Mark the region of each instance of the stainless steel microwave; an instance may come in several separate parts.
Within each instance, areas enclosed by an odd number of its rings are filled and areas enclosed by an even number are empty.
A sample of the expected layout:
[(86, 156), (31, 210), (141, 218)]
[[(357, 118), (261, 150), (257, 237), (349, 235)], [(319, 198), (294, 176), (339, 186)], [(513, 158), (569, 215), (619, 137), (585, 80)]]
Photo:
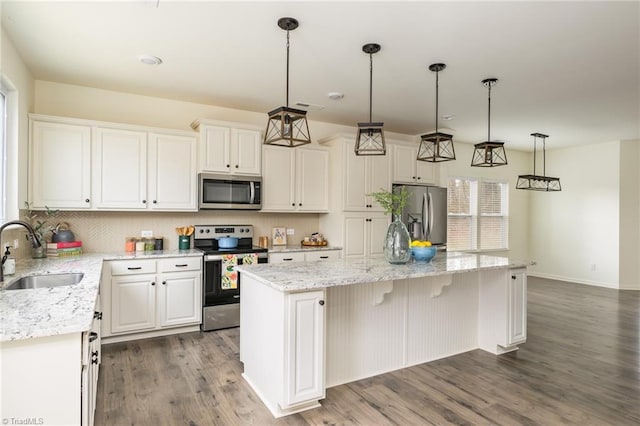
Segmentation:
[(238, 176), (202, 173), (199, 176), (199, 209), (227, 209), (250, 210), (257, 210), (261, 209), (261, 195), (262, 181), (261, 177), (255, 176)]

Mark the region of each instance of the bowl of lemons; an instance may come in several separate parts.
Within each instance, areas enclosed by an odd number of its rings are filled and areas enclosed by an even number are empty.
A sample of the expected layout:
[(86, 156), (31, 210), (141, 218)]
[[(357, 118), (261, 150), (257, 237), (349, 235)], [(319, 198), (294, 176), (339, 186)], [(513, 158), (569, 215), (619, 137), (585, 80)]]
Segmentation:
[(436, 247), (433, 247), (430, 241), (414, 240), (411, 243), (411, 248), (412, 256), (416, 262), (430, 262), (434, 257), (436, 253)]

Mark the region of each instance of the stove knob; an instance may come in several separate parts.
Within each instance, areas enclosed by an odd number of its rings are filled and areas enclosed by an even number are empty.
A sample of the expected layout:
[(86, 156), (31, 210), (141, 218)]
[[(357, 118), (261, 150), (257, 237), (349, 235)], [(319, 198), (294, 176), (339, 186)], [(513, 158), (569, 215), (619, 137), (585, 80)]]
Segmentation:
[(244, 231), (244, 229), (240, 228), (239, 231), (239, 233), (243, 233)]
[(201, 229), (200, 228), (199, 233), (204, 233), (204, 231), (205, 230)]
[(206, 229), (206, 233), (210, 233), (210, 229)]

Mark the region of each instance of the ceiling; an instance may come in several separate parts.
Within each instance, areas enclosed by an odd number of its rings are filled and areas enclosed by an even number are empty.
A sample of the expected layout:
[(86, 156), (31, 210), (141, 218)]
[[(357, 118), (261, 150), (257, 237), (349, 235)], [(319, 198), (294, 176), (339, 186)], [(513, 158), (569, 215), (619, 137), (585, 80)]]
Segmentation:
[[(491, 76), (499, 79), (491, 94), (491, 139), (505, 141), (510, 149), (532, 150), (531, 132), (548, 133), (547, 149), (623, 139), (640, 139), (640, 2), (437, 2), (433, 1), (391, 2), (242, 2), (144, 0), (131, 2), (110, 1), (44, 2), (2, 0), (2, 26), (36, 79), (149, 95), (260, 112), (267, 112), (285, 103), (286, 33), (275, 24), (280, 17), (289, 16), (299, 19), (300, 27), (291, 33), (290, 106), (299, 101), (323, 107), (309, 109), (308, 119), (354, 126), (369, 119), (369, 56), (361, 51), (363, 43), (378, 42), (383, 48), (373, 56), (373, 121), (383, 121), (387, 131), (416, 135), (435, 129), (435, 74), (427, 69), (430, 64), (443, 61), (448, 67), (440, 73), (440, 115), (455, 115), (456, 119), (440, 122), (440, 130), (451, 129), (457, 141), (475, 143), (487, 140), (487, 90), (480, 81)], [(162, 57), (162, 65), (147, 66), (137, 60), (142, 53)], [(343, 92), (342, 100), (328, 99), (328, 92)]]

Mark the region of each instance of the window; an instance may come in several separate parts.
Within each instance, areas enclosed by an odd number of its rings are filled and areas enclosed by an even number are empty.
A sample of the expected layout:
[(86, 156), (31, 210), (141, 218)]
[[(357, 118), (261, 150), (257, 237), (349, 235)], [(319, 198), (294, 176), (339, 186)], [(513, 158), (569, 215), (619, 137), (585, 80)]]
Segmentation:
[(448, 213), (447, 242), (448, 250), (499, 250), (508, 248), (508, 183), (474, 178), (450, 178), (448, 186)]

